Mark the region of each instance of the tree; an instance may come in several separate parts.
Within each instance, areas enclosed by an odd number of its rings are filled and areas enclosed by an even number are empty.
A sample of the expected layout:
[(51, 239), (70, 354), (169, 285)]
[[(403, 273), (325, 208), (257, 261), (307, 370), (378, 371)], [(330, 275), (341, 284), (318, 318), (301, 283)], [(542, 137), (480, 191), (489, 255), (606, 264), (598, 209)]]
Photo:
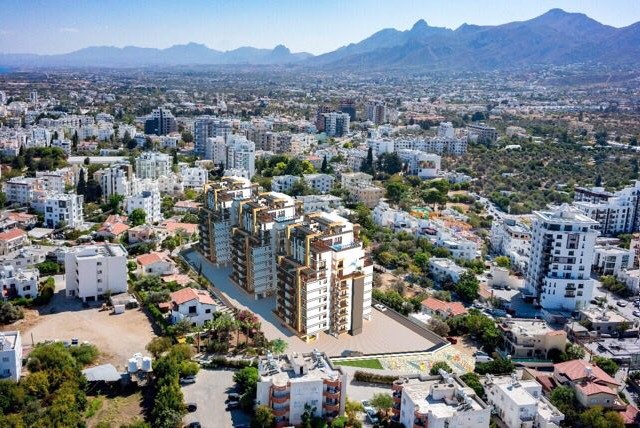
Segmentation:
[(6, 206), (7, 202), (7, 197), (5, 193), (4, 192), (0, 192), (0, 208), (2, 208)]
[(182, 140), (186, 143), (190, 143), (193, 142), (193, 134), (189, 131), (184, 131), (181, 136), (182, 136)]
[(357, 417), (358, 413), (363, 412), (364, 408), (360, 402), (351, 400), (347, 397), (345, 405), (345, 413), (347, 417), (348, 424), (352, 426), (354, 425), (355, 421), (357, 421)]
[(390, 175), (396, 174), (402, 171), (403, 166), (402, 161), (399, 156), (395, 151), (391, 153), (385, 153), (380, 156), (378, 160), (378, 169)]
[(450, 329), (447, 323), (439, 319), (435, 318), (431, 318), (428, 323), (427, 328), (436, 334), (443, 337), (449, 334)]
[(129, 215), (129, 221), (133, 226), (137, 226), (145, 224), (146, 220), (146, 213), (143, 209), (139, 208), (135, 208)]
[(451, 367), (444, 361), (439, 361), (435, 363), (431, 367), (430, 371), (430, 375), (438, 375), (440, 370), (441, 369), (449, 373), (453, 371)]
[(593, 356), (592, 362), (598, 367), (611, 376), (614, 377), (617, 372), (619, 368), (618, 364), (609, 358), (598, 356)]
[(595, 187), (601, 187), (602, 185), (602, 178), (600, 174), (599, 173), (596, 177), (595, 182)]
[(371, 399), (370, 404), (380, 413), (384, 413), (385, 417), (388, 416), (388, 411), (393, 407), (394, 403), (393, 397), (387, 393), (375, 393)]
[(465, 383), (468, 386), (473, 389), (478, 397), (482, 397), (484, 394), (484, 388), (480, 380), (480, 376), (477, 373), (471, 372), (461, 375), (460, 377)]
[(121, 210), (121, 205), (124, 200), (124, 196), (119, 194), (112, 194), (109, 198), (108, 202), (109, 210), (113, 211), (115, 215), (116, 214), (119, 214)]
[(83, 165), (89, 166), (91, 162), (90, 157), (86, 157), (83, 162), (85, 164)]
[(74, 135), (72, 137), (72, 147), (74, 150), (77, 149), (78, 144), (79, 140), (78, 134), (77, 131), (74, 131)]
[(321, 167), (321, 171), (322, 173), (326, 173), (328, 170), (328, 165), (327, 156), (325, 155), (323, 159), (323, 161)]
[(243, 394), (251, 390), (256, 387), (259, 377), (258, 369), (255, 367), (246, 367), (236, 372), (233, 377), (234, 382), (238, 385), (238, 390)]
[(574, 420), (577, 413), (576, 409), (578, 408), (574, 390), (570, 387), (564, 386), (558, 386), (551, 392), (550, 399), (551, 403), (560, 410), (560, 412), (564, 413), (567, 420)]
[(304, 410), (301, 416), (301, 426), (304, 428), (312, 428), (312, 424), (313, 418), (317, 410), (317, 408), (312, 406), (308, 403), (305, 403), (304, 408)]
[(577, 344), (571, 344), (567, 346), (565, 351), (561, 357), (562, 361), (567, 361), (579, 359), (583, 359), (585, 356), (585, 350)]
[(269, 347), (271, 351), (272, 352), (277, 355), (283, 354), (286, 350), (288, 346), (287, 342), (282, 339), (278, 338), (279, 339), (274, 339), (273, 341), (269, 342)]
[(508, 269), (510, 269), (511, 263), (511, 261), (509, 257), (505, 256), (499, 256), (495, 258), (495, 261), (497, 265), (497, 266)]
[(479, 286), (479, 282), (475, 275), (471, 271), (467, 271), (463, 274), (462, 274), (459, 281), (456, 285), (455, 291), (463, 301), (467, 302), (471, 302), (478, 297)]
[(275, 417), (272, 410), (269, 406), (264, 405), (260, 405), (256, 408), (253, 420), (254, 426), (261, 428), (270, 428), (274, 425), (275, 421)]
[(86, 187), (85, 170), (86, 169), (82, 168), (80, 170), (76, 192), (79, 195), (85, 195), (86, 193)]
[(499, 358), (492, 361), (481, 363), (476, 363), (475, 372), (479, 374), (487, 374), (502, 375), (514, 373), (515, 367), (511, 360), (507, 359), (503, 359)]
[(2, 302), (0, 305), (0, 324), (10, 324), (23, 318), (24, 318), (24, 313), (22, 309), (18, 306), (16, 306), (9, 302)]
[(166, 337), (155, 337), (147, 344), (145, 349), (151, 353), (154, 359), (158, 359), (161, 355), (169, 350), (172, 346), (172, 342), (170, 338)]
[(604, 409), (600, 406), (593, 406), (580, 413), (579, 420), (582, 427), (589, 428), (622, 428), (625, 426), (623, 418), (621, 417), (619, 413), (612, 411), (604, 412)]
[(396, 203), (399, 203), (402, 198), (410, 191), (410, 187), (402, 182), (401, 178), (398, 177), (397, 179), (392, 179), (388, 181), (386, 186), (387, 198)]
[(57, 263), (53, 261), (48, 260), (43, 262), (36, 265), (38, 269), (41, 276), (54, 275), (59, 273), (60, 271), (60, 267)]

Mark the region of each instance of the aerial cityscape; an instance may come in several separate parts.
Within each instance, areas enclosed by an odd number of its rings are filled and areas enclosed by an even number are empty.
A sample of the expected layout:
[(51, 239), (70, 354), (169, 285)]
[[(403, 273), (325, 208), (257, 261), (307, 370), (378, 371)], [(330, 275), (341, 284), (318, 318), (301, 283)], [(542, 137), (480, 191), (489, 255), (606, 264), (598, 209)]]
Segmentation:
[(640, 428), (640, 9), (634, 0), (452, 2), (405, 0), (396, 1), (236, 2), (215, 1), (79, 2), (27, 0), (0, 5), (0, 335), (0, 428), (288, 428), (560, 428)]

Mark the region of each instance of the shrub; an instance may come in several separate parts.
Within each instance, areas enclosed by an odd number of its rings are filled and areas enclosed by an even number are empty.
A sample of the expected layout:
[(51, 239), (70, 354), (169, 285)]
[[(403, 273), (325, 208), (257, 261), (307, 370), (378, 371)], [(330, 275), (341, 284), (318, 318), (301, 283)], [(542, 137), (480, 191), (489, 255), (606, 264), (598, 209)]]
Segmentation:
[(492, 361), (481, 363), (476, 363), (475, 372), (479, 374), (495, 374), (493, 375), (511, 374), (515, 370), (515, 366), (511, 360), (503, 359), (497, 359)]
[(0, 324), (10, 324), (23, 318), (24, 318), (24, 313), (21, 307), (16, 306), (9, 302), (0, 303)]
[(386, 384), (389, 385), (394, 384), (392, 383), (399, 378), (396, 376), (375, 374), (367, 372), (359, 371), (355, 371), (353, 378), (356, 381), (368, 383)]
[(97, 358), (99, 354), (98, 349), (94, 345), (88, 344), (83, 344), (79, 346), (70, 347), (69, 350), (71, 354), (76, 360), (80, 364), (84, 366), (88, 365), (94, 362)]
[(435, 363), (431, 367), (430, 371), (430, 375), (437, 375), (439, 374), (439, 370), (441, 369), (449, 373), (453, 372), (452, 368), (444, 361), (439, 361)]

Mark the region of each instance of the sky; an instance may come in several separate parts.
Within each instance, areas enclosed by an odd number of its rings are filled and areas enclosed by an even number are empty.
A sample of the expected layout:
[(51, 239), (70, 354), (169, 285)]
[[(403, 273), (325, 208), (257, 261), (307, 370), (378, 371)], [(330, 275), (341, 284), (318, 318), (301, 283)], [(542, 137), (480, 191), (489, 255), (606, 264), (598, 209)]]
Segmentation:
[(270, 48), (282, 43), (294, 52), (325, 53), (350, 43), (359, 41), (384, 28), (409, 29), (418, 19), (425, 19), (429, 25), (455, 29), (464, 23), (483, 25), (493, 25), (529, 19), (557, 7), (570, 12), (581, 12), (605, 24), (621, 28), (640, 20), (640, 8), (637, 0), (570, 0), (560, 1), (536, 0), (234, 0), (0, 0), (0, 53), (27, 53), (50, 54), (64, 53), (90, 46), (133, 46), (162, 48), (192, 42), (202, 43), (213, 49), (228, 50), (243, 46)]

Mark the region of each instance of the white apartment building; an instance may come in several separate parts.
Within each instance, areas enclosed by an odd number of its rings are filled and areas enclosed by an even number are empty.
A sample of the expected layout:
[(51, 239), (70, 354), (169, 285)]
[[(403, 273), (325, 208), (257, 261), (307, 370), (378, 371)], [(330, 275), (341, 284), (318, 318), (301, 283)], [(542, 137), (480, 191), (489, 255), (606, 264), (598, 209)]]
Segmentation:
[(72, 145), (72, 141), (67, 139), (55, 139), (51, 141), (51, 147), (54, 147), (62, 149), (67, 155), (71, 155)]
[(490, 239), (491, 249), (498, 254), (509, 257), (512, 269), (522, 272), (526, 272), (528, 267), (531, 247), (531, 231), (529, 227), (514, 218), (505, 218), (501, 219), (493, 219)]
[(158, 190), (145, 190), (137, 194), (126, 198), (124, 203), (126, 207), (126, 210), (129, 215), (136, 209), (143, 209), (146, 213), (146, 223), (149, 224), (160, 222), (163, 218), (161, 211), (161, 207), (162, 199)]
[(311, 406), (316, 410), (313, 416), (331, 420), (344, 413), (347, 393), (347, 377), (339, 367), (334, 368), (326, 354), (315, 351), (309, 354), (298, 354), (278, 356), (268, 355), (259, 359), (259, 377), (257, 385), (256, 401), (257, 405), (265, 405), (271, 408), (275, 418), (276, 427), (297, 426), (301, 424), (306, 404)]
[(631, 269), (624, 271), (619, 271), (616, 276), (619, 281), (625, 284), (627, 288), (636, 294), (640, 291), (640, 269)]
[(168, 175), (171, 171), (172, 163), (172, 156), (163, 153), (155, 152), (143, 152), (136, 160), (136, 165), (135, 172), (137, 177), (141, 179), (158, 179), (159, 177)]
[(8, 379), (14, 382), (19, 382), (21, 375), (23, 354), (21, 336), (19, 331), (7, 331), (3, 332), (0, 332), (0, 379)]
[(218, 182), (212, 183), (207, 187), (204, 204), (200, 211), (200, 235), (199, 248), (206, 258), (218, 265), (225, 265), (231, 262), (231, 242), (232, 228), (239, 224), (239, 208), (242, 201), (248, 200), (257, 194), (257, 184), (252, 184), (248, 179), (240, 177), (224, 177)]
[(35, 192), (44, 190), (44, 188), (41, 180), (36, 178), (14, 177), (5, 182), (3, 187), (8, 203), (16, 203), (24, 206), (28, 205), (33, 201)]
[(331, 112), (329, 113), (324, 113), (322, 114), (324, 125), (324, 131), (327, 136), (334, 137), (340, 137), (344, 136), (349, 133), (350, 127), (350, 117), (347, 113)]
[(330, 192), (333, 187), (335, 181), (335, 177), (327, 174), (306, 174), (302, 177), (309, 187), (319, 194), (326, 194)]
[(339, 210), (343, 208), (343, 203), (342, 198), (331, 195), (308, 195), (304, 196), (297, 196), (295, 200), (302, 202), (304, 214), (319, 211), (330, 212), (334, 210)]
[(418, 150), (402, 149), (397, 151), (399, 157), (407, 166), (407, 173), (423, 179), (430, 179), (438, 177), (440, 175), (441, 165), (441, 158), (439, 155), (432, 153), (426, 153)]
[(214, 159), (211, 155), (211, 153), (206, 153), (206, 147), (208, 143), (208, 139), (220, 138), (224, 142), (232, 134), (233, 128), (233, 122), (230, 120), (207, 116), (203, 116), (197, 118), (194, 122), (194, 140), (196, 153), (200, 156), (204, 156), (207, 159)]
[(341, 183), (342, 187), (349, 190), (353, 188), (362, 187), (372, 185), (373, 176), (362, 172), (353, 172), (351, 173), (345, 173), (341, 174)]
[(2, 293), (0, 296), (0, 300), (16, 297), (21, 297), (34, 298), (38, 296), (39, 273), (38, 269), (17, 269), (10, 265), (0, 267), (0, 289)]
[(84, 224), (83, 209), (83, 196), (74, 194), (63, 194), (60, 193), (47, 195), (44, 202), (44, 221), (48, 228), (57, 228), (64, 224), (71, 228), (77, 228)]
[(208, 172), (206, 169), (199, 167), (194, 167), (182, 166), (180, 170), (180, 174), (182, 183), (184, 188), (190, 188), (195, 189), (202, 190), (207, 181), (208, 177)]
[(334, 213), (313, 213), (305, 216), (304, 221), (289, 228), (287, 232), (288, 244), (285, 252), (278, 262), (278, 287), (276, 303), (276, 314), (291, 328), (307, 341), (325, 331), (335, 336), (345, 333), (356, 335), (362, 332), (364, 321), (371, 319), (371, 301), (373, 270), (373, 263), (366, 253), (359, 238), (359, 227)]
[(508, 428), (557, 428), (564, 419), (564, 415), (542, 395), (542, 386), (534, 380), (518, 380), (512, 377), (495, 377), (489, 376), (485, 385), (488, 403)]
[(138, 186), (139, 189), (154, 191), (157, 188), (161, 195), (179, 196), (183, 194), (185, 189), (184, 183), (181, 176), (175, 174), (172, 172), (167, 175), (161, 176), (157, 180), (153, 182), (153, 185), (146, 184)]
[(233, 282), (258, 298), (267, 296), (275, 293), (278, 280), (277, 275), (277, 256), (283, 253), (286, 245), (286, 234), (291, 224), (302, 222), (302, 207), (291, 196), (276, 192), (262, 193), (256, 198), (249, 201), (244, 201), (240, 204), (238, 226), (232, 229), (231, 255), (233, 268), (231, 278)]
[(99, 245), (88, 245), (73, 247), (65, 255), (66, 295), (70, 297), (78, 297), (84, 301), (96, 301), (107, 293), (115, 294), (126, 292), (128, 288), (127, 281), (127, 258), (128, 254), (122, 245), (110, 244), (101, 244)]
[(213, 137), (207, 138), (204, 144), (204, 159), (212, 160), (215, 165), (226, 165), (226, 143), (224, 137), (218, 136), (220, 137)]
[(452, 257), (456, 259), (473, 260), (481, 256), (481, 254), (478, 243), (460, 236), (449, 230), (443, 229), (439, 229), (437, 233), (437, 238), (435, 245), (439, 247), (445, 248), (451, 253)]
[(109, 199), (112, 195), (120, 195), (126, 197), (132, 195), (132, 182), (135, 178), (131, 164), (125, 163), (117, 163), (106, 168), (98, 170), (94, 174), (94, 178), (100, 185), (105, 199)]
[(432, 376), (421, 375), (409, 377), (395, 381), (392, 386), (393, 400), (398, 404), (392, 409), (394, 419), (406, 427), (453, 428), (467, 428), (471, 427), (488, 428), (490, 423), (491, 415), (491, 408), (478, 397), (473, 390), (469, 387), (457, 376), (442, 371), (440, 375)]
[(280, 176), (276, 176), (272, 177), (271, 186), (271, 190), (275, 192), (286, 193), (290, 192), (295, 185), (297, 184), (300, 179), (300, 177), (292, 175), (282, 175)]
[(633, 268), (635, 254), (633, 250), (621, 248), (621, 247), (602, 245), (596, 245), (594, 249), (592, 266), (594, 271), (602, 275), (618, 275), (619, 272)]
[(640, 202), (640, 180), (636, 180), (633, 185), (612, 194), (599, 187), (589, 188), (577, 188), (574, 197), (574, 205), (586, 215), (596, 221), (600, 224), (600, 232), (604, 235), (616, 235), (620, 233), (631, 233), (640, 230), (640, 211), (637, 206)]
[(231, 136), (226, 146), (226, 162), (225, 167), (231, 169), (243, 169), (247, 171), (251, 179), (255, 173), (255, 143), (246, 139), (245, 137), (235, 136)]
[(586, 216), (576, 209), (565, 204), (553, 211), (536, 211), (532, 226), (531, 256), (525, 282), (525, 292), (535, 298), (544, 309), (553, 309), (576, 310), (588, 305), (592, 298), (594, 283), (590, 277), (596, 236), (598, 235), (598, 223)]
[(461, 276), (466, 272), (466, 269), (458, 265), (452, 260), (445, 258), (439, 258), (433, 257), (429, 259), (429, 268), (431, 274), (436, 281), (441, 282), (451, 279), (455, 284), (459, 281)]

